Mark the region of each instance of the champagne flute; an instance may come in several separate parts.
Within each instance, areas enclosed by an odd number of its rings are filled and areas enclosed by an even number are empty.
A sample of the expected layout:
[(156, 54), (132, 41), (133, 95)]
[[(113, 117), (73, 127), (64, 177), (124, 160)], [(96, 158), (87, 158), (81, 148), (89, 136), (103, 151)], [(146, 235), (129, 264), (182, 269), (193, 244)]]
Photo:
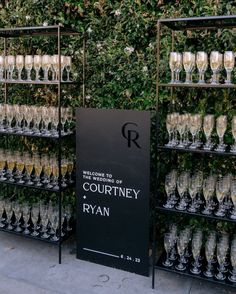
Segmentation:
[(207, 69), (208, 65), (208, 56), (206, 52), (200, 51), (196, 53), (196, 64), (198, 69), (199, 75), (199, 79), (198, 83), (201, 84), (205, 84), (204, 74)]
[(39, 211), (39, 206), (36, 204), (34, 204), (31, 209), (31, 218), (33, 225), (33, 232), (31, 234), (32, 236), (37, 237), (39, 235), (38, 228)]
[(22, 81), (22, 72), (24, 65), (24, 56), (22, 55), (17, 55), (16, 58), (16, 67), (18, 71), (18, 81)]
[(193, 266), (194, 267), (190, 269), (191, 273), (196, 274), (198, 274), (197, 275), (201, 273), (201, 270), (198, 268), (200, 267), (199, 260), (200, 254), (202, 243), (202, 236), (198, 234), (196, 234), (193, 236), (192, 243), (192, 250), (194, 261)]
[(26, 182), (23, 179), (23, 173), (25, 166), (24, 160), (22, 155), (19, 153), (17, 153), (16, 158), (16, 167), (18, 178), (18, 182), (19, 184), (23, 184)]
[(54, 55), (51, 57), (52, 61), (52, 68), (54, 72), (53, 79), (54, 80), (58, 81), (56, 80), (58, 80), (59, 72), (59, 55), (55, 55), (57, 54)]
[(197, 180), (196, 176), (192, 176), (189, 180), (188, 191), (190, 196), (192, 200), (191, 206), (188, 209), (189, 212), (195, 212), (197, 211), (195, 203), (195, 201), (197, 193)]
[(0, 152), (0, 181), (4, 181), (8, 178), (5, 177), (5, 171), (4, 173), (6, 166), (6, 155), (4, 151), (2, 149)]
[(27, 81), (32, 81), (31, 76), (31, 71), (33, 67), (33, 56), (31, 55), (26, 55), (25, 58), (25, 68), (27, 72)]
[(72, 61), (71, 56), (65, 56), (65, 67), (67, 74), (67, 80), (65, 81), (69, 82), (70, 80), (70, 74), (72, 63)]
[(14, 229), (11, 223), (12, 221), (12, 204), (10, 200), (6, 200), (5, 205), (5, 210), (7, 218), (6, 219), (6, 226), (7, 224), (6, 229), (8, 230), (12, 230)]
[(28, 204), (24, 203), (24, 205), (22, 207), (22, 211), (24, 223), (23, 225), (24, 229), (23, 234), (28, 235), (30, 234), (30, 230), (28, 229), (29, 225), (30, 215), (30, 208)]
[(203, 193), (206, 203), (204, 210), (203, 209), (202, 214), (209, 215), (213, 214), (212, 213), (212, 208), (210, 202), (213, 196), (215, 189), (215, 180), (214, 176), (209, 176), (208, 178), (204, 179), (203, 184)]
[(8, 154), (6, 158), (7, 164), (7, 172), (9, 176), (8, 181), (11, 182), (15, 182), (15, 179), (13, 177), (13, 172), (16, 166), (16, 158), (15, 154), (11, 152), (11, 153)]
[(211, 139), (210, 139), (212, 132), (214, 128), (215, 121), (214, 119), (214, 115), (209, 115), (211, 114), (204, 116), (203, 127), (204, 133), (206, 137), (206, 142), (203, 148), (205, 150), (210, 150), (214, 147), (213, 146), (211, 142)]
[(214, 275), (212, 269), (212, 264), (214, 259), (214, 255), (216, 246), (216, 243), (215, 238), (209, 237), (205, 244), (205, 254), (207, 262), (207, 269), (202, 273), (207, 277), (212, 278)]
[(184, 194), (186, 193), (188, 186), (188, 180), (189, 180), (186, 172), (182, 172), (179, 176), (177, 180), (177, 187), (178, 193), (180, 197), (180, 199), (179, 203), (176, 207), (176, 209), (181, 211), (186, 210), (187, 203), (186, 202), (184, 198)]
[(219, 272), (215, 275), (216, 279), (223, 281), (221, 280), (225, 280), (226, 276), (223, 273), (225, 269), (224, 265), (226, 258), (227, 250), (227, 246), (224, 241), (223, 243), (222, 241), (217, 243), (217, 259), (219, 266), (218, 271)]
[(167, 267), (171, 267), (173, 264), (173, 262), (169, 260), (169, 256), (170, 252), (174, 245), (174, 242), (173, 235), (169, 233), (166, 233), (164, 236), (164, 245), (166, 252), (166, 259), (163, 263), (164, 266)]
[(221, 115), (217, 118), (216, 122), (216, 126), (217, 134), (219, 138), (219, 145), (217, 147), (216, 151), (220, 152), (224, 152), (225, 150), (225, 145), (223, 141), (224, 135), (227, 128), (227, 116), (225, 115)]
[(35, 178), (35, 186), (40, 187), (43, 185), (40, 180), (40, 178), (42, 171), (42, 165), (40, 156), (37, 152), (34, 156), (34, 161), (33, 159), (34, 164)]
[(11, 55), (9, 55), (5, 57), (5, 60), (7, 72), (7, 79), (11, 81), (13, 80), (13, 73), (15, 66), (15, 56)]
[(20, 226), (20, 221), (22, 214), (22, 207), (20, 203), (16, 201), (14, 203), (13, 201), (12, 209), (13, 209), (16, 221), (15, 224), (16, 226), (15, 231), (18, 232), (22, 232), (22, 228)]
[(182, 231), (181, 231), (178, 238), (177, 239), (177, 250), (180, 257), (179, 262), (179, 264), (175, 266), (176, 269), (180, 271), (184, 271), (186, 268), (186, 266), (184, 264), (184, 255), (187, 244), (187, 242), (186, 238), (187, 238), (186, 234)]
[(2, 55), (0, 55), (0, 81), (4, 81), (4, 77), (5, 65), (5, 57)]
[(52, 228), (54, 233), (52, 237), (51, 236), (51, 240), (56, 242), (59, 241), (59, 237), (57, 235), (57, 231), (59, 224), (59, 214), (57, 210), (55, 208), (51, 216), (50, 220)]
[(185, 82), (187, 84), (192, 83), (192, 75), (191, 75), (195, 65), (195, 54), (194, 54), (190, 52), (184, 52), (183, 55), (183, 65), (186, 73), (186, 77)]
[(6, 126), (7, 132), (11, 133), (15, 131), (14, 130), (12, 127), (12, 123), (14, 118), (13, 106), (8, 104), (6, 104)]
[(0, 199), (0, 228), (4, 228), (5, 227), (5, 223), (4, 223), (5, 221), (5, 217), (4, 219), (3, 215), (5, 208), (5, 201), (4, 199)]
[(192, 144), (188, 147), (191, 149), (196, 149), (197, 147), (196, 137), (198, 132), (199, 126), (199, 115), (197, 114), (192, 114), (190, 117), (190, 132), (192, 136)]
[(219, 207), (217, 211), (215, 213), (216, 216), (220, 216), (221, 217), (225, 216), (225, 211), (224, 207), (223, 202), (227, 194), (228, 190), (225, 184), (225, 182), (222, 177), (221, 179), (218, 180), (216, 184), (216, 196), (219, 203)]
[(226, 71), (227, 75), (227, 77), (225, 81), (226, 84), (231, 84), (231, 74), (234, 68), (235, 63), (235, 59), (234, 52), (230, 51), (225, 51), (224, 54), (224, 67)]
[(163, 206), (166, 208), (173, 208), (174, 206), (174, 205), (171, 200), (171, 195), (175, 189), (176, 184), (173, 182), (171, 174), (167, 174), (165, 178), (165, 191), (167, 196), (167, 200), (166, 202)]
[(24, 156), (25, 161), (26, 177), (26, 185), (34, 185), (34, 183), (31, 178), (32, 173), (34, 168), (33, 159), (31, 155), (28, 154)]
[(0, 103), (0, 132), (5, 132), (4, 124), (5, 120), (5, 105)]
[(33, 114), (32, 107), (30, 106), (25, 106), (25, 110), (26, 110), (24, 117), (25, 115), (25, 122), (26, 124), (25, 129), (25, 133), (31, 135), (33, 134), (33, 130), (31, 128), (31, 124), (33, 120)]
[(40, 81), (39, 73), (40, 69), (42, 66), (42, 56), (40, 55), (34, 55), (33, 60), (34, 68), (36, 72), (36, 76), (35, 81)]
[(230, 196), (233, 203), (234, 207), (231, 213), (230, 218), (232, 219), (236, 219), (236, 182), (235, 177), (233, 180), (232, 178), (230, 189)]
[(47, 83), (48, 79), (48, 73), (52, 63), (51, 56), (49, 55), (43, 55), (42, 58), (42, 66), (44, 73), (44, 81), (46, 81)]
[(75, 182), (72, 180), (72, 174), (74, 167), (74, 163), (73, 159), (74, 158), (70, 159), (67, 163), (68, 178), (68, 183), (71, 184)]
[(230, 281), (234, 283), (236, 282), (236, 245), (234, 244), (231, 245), (230, 257), (231, 265), (233, 269), (230, 276), (228, 277), (229, 281)]
[(182, 55), (181, 53), (177, 53), (177, 57), (176, 70), (175, 69), (176, 75), (176, 81), (174, 82), (179, 83), (180, 83), (180, 73), (182, 69), (182, 65), (183, 63), (182, 59)]
[(61, 186), (63, 187), (67, 187), (66, 179), (65, 177), (68, 170), (67, 160), (63, 159), (61, 162), (61, 169), (62, 181)]
[(234, 143), (231, 147), (230, 152), (235, 153), (236, 153), (236, 116), (233, 116), (231, 124), (231, 129), (234, 140)]
[(210, 55), (210, 66), (213, 73), (212, 80), (211, 84), (218, 84), (218, 80), (217, 75), (222, 65), (222, 58), (221, 54), (217, 51), (212, 51)]
[(48, 216), (48, 209), (47, 205), (41, 205), (40, 208), (40, 215), (42, 226), (41, 232), (44, 233), (40, 236), (42, 237), (40, 238), (47, 239), (51, 236), (47, 233), (47, 227), (49, 219)]

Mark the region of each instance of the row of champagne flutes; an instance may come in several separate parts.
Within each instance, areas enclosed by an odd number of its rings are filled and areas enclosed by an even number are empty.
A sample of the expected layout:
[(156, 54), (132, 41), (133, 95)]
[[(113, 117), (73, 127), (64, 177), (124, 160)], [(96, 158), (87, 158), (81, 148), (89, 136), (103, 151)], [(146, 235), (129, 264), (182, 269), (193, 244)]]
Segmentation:
[[(192, 83), (192, 75), (194, 71), (196, 66), (198, 70), (198, 84), (205, 84), (205, 78), (204, 76), (209, 64), (208, 58), (208, 54), (204, 51), (200, 51), (195, 54), (191, 52), (183, 52), (183, 54), (178, 52), (171, 52), (169, 59), (169, 64), (171, 71), (171, 83), (180, 83), (180, 74), (181, 73), (183, 66), (186, 74), (185, 82), (184, 83), (188, 84)], [(211, 84), (219, 84), (220, 72), (223, 68), (225, 69), (227, 76), (225, 80), (225, 84), (231, 84), (231, 74), (234, 68), (235, 62), (235, 53), (232, 51), (225, 51), (223, 55), (217, 51), (212, 51), (210, 54), (210, 65), (213, 75), (212, 74)]]
[[(0, 228), (4, 228), (8, 230), (13, 231), (27, 235), (31, 235), (35, 237), (40, 237), (44, 239), (50, 239), (53, 241), (59, 241), (59, 214), (58, 207), (53, 206), (51, 203), (47, 204), (41, 203), (36, 203), (31, 206), (27, 203), (21, 203), (18, 201), (12, 201), (8, 199), (2, 198), (0, 200)], [(67, 233), (72, 230), (70, 223), (72, 216), (72, 209), (71, 205), (67, 205), (62, 209), (61, 218), (61, 235), (62, 237)]]
[(231, 219), (236, 219), (236, 177), (229, 174), (223, 176), (219, 176), (212, 174), (204, 176), (202, 171), (197, 171), (192, 174), (188, 171), (177, 172), (176, 170), (173, 170), (165, 176), (165, 190), (167, 197), (167, 201), (163, 206), (166, 208), (174, 208), (181, 211), (187, 211), (195, 213), (200, 212), (206, 215), (211, 215), (213, 214), (220, 217), (224, 217), (228, 214)]
[[(4, 79), (12, 81), (13, 80), (13, 75), (15, 68), (17, 71), (17, 80), (22, 82), (22, 72), (25, 67), (27, 75), (26, 81), (32, 81), (32, 70), (36, 71), (35, 72), (35, 81), (39, 81), (43, 78), (43, 81), (49, 81), (49, 70), (51, 73), (51, 80), (56, 81), (59, 79), (59, 55), (19, 55), (13, 56), (15, 55), (8, 55), (6, 56), (0, 55), (0, 81), (3, 81)], [(65, 69), (67, 76), (66, 81), (70, 81), (70, 74), (72, 63), (71, 56), (67, 56), (61, 55), (61, 78), (63, 81), (63, 74)], [(43, 71), (43, 77), (40, 76), (40, 72), (41, 68)]]
[(224, 233), (218, 234), (214, 231), (209, 231), (204, 241), (203, 233), (205, 233), (200, 229), (196, 227), (194, 231), (190, 226), (186, 226), (183, 230), (178, 231), (177, 225), (173, 224), (170, 227), (169, 232), (164, 235), (164, 245), (166, 252), (166, 258), (163, 262), (164, 267), (170, 267), (175, 266), (175, 269), (179, 271), (183, 271), (189, 268), (191, 273), (197, 275), (203, 273), (206, 277), (210, 278), (214, 277), (219, 280), (225, 280), (227, 274), (227, 279), (232, 282), (236, 282), (236, 236), (234, 235), (231, 241), (229, 234)]
[[(58, 107), (48, 106), (50, 107), (39, 106), (23, 105), (13, 104), (15, 105), (7, 104), (0, 104), (0, 132), (13, 133), (33, 135), (41, 135), (51, 137), (58, 137), (59, 116), (58, 114), (59, 110)], [(65, 135), (70, 134), (73, 127), (73, 109), (70, 107), (61, 107), (61, 135)]]
[[(59, 190), (59, 170), (58, 159), (55, 155), (49, 156), (46, 154), (41, 155), (36, 152), (32, 154), (27, 152), (11, 151), (0, 149), (0, 181), (5, 182), (5, 181), (14, 182), (31, 186), (39, 187), (43, 187), (48, 189)], [(62, 174), (61, 185), (62, 187), (66, 187), (73, 182), (72, 178), (72, 174), (74, 169), (74, 164), (73, 160), (62, 159), (61, 164), (61, 176)]]
[[(215, 120), (215, 116), (211, 114), (205, 115), (204, 117), (200, 114), (193, 114), (189, 113), (181, 114), (173, 112), (175, 113), (168, 114), (166, 120), (166, 125), (167, 131), (169, 135), (169, 141), (165, 146), (172, 147), (184, 148), (197, 149), (203, 147), (204, 150), (213, 150), (220, 152), (224, 152), (227, 146), (224, 143), (224, 136), (227, 129), (227, 115), (220, 115)], [(234, 144), (230, 147), (230, 152), (235, 153), (236, 151), (236, 116), (233, 116), (231, 123), (231, 130), (234, 140)], [(219, 139), (219, 144), (216, 146), (211, 140), (212, 133), (216, 126), (216, 132)], [(203, 130), (206, 140), (205, 144), (202, 143), (200, 139), (200, 132)], [(191, 133), (191, 137), (189, 136)]]

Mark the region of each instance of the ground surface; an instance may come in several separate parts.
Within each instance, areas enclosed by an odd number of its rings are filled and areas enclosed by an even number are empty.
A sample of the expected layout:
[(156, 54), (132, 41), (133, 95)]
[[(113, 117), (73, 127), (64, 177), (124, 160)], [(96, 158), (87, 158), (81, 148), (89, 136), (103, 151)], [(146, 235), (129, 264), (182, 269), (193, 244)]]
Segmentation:
[(69, 253), (74, 243), (64, 244), (63, 253), (62, 265), (58, 265), (58, 253), (56, 247), (40, 242), (29, 240), (16, 236), (0, 233), (0, 294), (85, 294), (150, 294), (148, 293), (165, 294), (236, 294), (236, 290), (227, 289), (207, 283), (201, 283), (195, 280), (187, 279), (174, 274), (160, 271), (156, 271), (156, 290), (151, 290), (151, 277), (148, 278), (106, 267), (75, 259), (75, 256)]

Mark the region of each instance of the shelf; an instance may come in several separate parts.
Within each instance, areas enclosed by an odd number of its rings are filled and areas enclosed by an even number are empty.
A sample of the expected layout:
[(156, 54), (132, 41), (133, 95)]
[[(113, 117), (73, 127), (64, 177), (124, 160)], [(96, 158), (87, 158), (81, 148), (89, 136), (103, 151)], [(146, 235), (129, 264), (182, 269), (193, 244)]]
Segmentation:
[(198, 275), (193, 274), (190, 272), (189, 265), (187, 265), (187, 269), (184, 271), (179, 271), (175, 269), (175, 262), (173, 266), (168, 268), (168, 267), (163, 266), (162, 263), (164, 261), (166, 254), (165, 256), (165, 252), (163, 252), (155, 266), (156, 269), (164, 270), (170, 272), (171, 272), (192, 278), (195, 278), (204, 281), (215, 282), (213, 283), (218, 284), (226, 286), (236, 287), (236, 283), (233, 283), (228, 280), (228, 273), (224, 274), (226, 275), (226, 279), (222, 281), (218, 280), (215, 278), (214, 277), (212, 278), (205, 277), (202, 273)]
[(226, 16), (213, 16), (197, 17), (181, 18), (159, 19), (159, 23), (164, 25), (168, 27), (173, 30), (198, 30), (212, 29), (225, 28), (235, 28), (236, 26), (236, 15), (228, 15)]
[(8, 38), (13, 37), (23, 37), (44, 36), (56, 36), (58, 35), (58, 31), (60, 28), (60, 35), (64, 36), (65, 35), (79, 35), (79, 33), (75, 30), (58, 25), (50, 25), (48, 26), (27, 27), (7, 28), (1, 28), (0, 31), (0, 37)]
[(24, 234), (20, 232), (16, 232), (12, 230), (8, 230), (4, 228), (0, 228), (0, 232), (4, 232), (10, 234), (20, 236), (26, 238), (40, 241), (52, 244), (53, 245), (58, 245), (69, 239), (73, 232), (67, 234), (61, 238), (61, 241), (53, 241), (49, 239), (45, 239), (41, 238), (38, 236), (36, 237), (29, 235)]
[[(15, 136), (33, 137), (38, 138), (45, 138), (54, 140), (58, 140), (59, 139), (59, 135), (55, 136), (49, 136), (42, 134), (39, 135), (35, 134), (20, 133), (14, 132), (8, 132), (0, 131), (0, 135)], [(67, 134), (61, 135), (61, 138), (65, 138), (70, 137), (76, 134), (74, 133), (76, 132), (72, 132)]]
[(63, 192), (70, 188), (75, 186), (75, 183), (68, 184), (68, 186), (66, 187), (61, 187), (60, 191), (59, 189), (47, 188), (44, 186), (37, 186), (33, 185), (21, 184), (17, 182), (10, 182), (9, 180), (1, 181), (0, 179), (0, 184), (12, 185), (13, 186), (25, 187), (29, 188), (34, 189), (45, 191), (53, 192), (56, 193)]
[(36, 80), (28, 81), (24, 80), (20, 81), (16, 80), (2, 80), (4, 81), (0, 81), (1, 84), (25, 84), (46, 85), (56, 85), (60, 84), (67, 85), (77, 84), (77, 82), (75, 81), (60, 81), (62, 82), (56, 81), (50, 81), (52, 80), (46, 81), (41, 80), (39, 81), (34, 81)]
[(200, 149), (193, 149), (185, 148), (171, 147), (159, 145), (157, 147), (158, 150), (171, 151), (185, 152), (190, 153), (194, 153), (211, 155), (222, 156), (232, 156), (232, 157), (236, 156), (236, 153), (227, 152), (223, 152), (211, 151)]
[(213, 84), (207, 83), (203, 84), (193, 83), (188, 84), (182, 83), (159, 83), (158, 86), (161, 87), (174, 87), (191, 88), (214, 88), (227, 89), (229, 88), (236, 89), (236, 84)]
[(168, 213), (172, 213), (183, 214), (196, 217), (206, 218), (219, 221), (224, 221), (229, 222), (236, 223), (236, 220), (234, 220), (228, 217), (229, 216), (221, 217), (216, 216), (213, 214), (211, 215), (207, 215), (203, 214), (200, 212), (192, 213), (194, 212), (188, 212), (187, 210), (181, 211), (174, 208), (166, 208), (160, 205), (157, 205), (156, 209), (160, 211), (162, 211)]

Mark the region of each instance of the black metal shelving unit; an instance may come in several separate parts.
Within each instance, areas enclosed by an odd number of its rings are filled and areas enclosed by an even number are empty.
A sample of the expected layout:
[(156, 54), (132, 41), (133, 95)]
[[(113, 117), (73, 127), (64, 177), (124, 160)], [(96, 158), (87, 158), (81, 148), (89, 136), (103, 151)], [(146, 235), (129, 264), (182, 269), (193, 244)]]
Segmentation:
[[(159, 19), (157, 23), (157, 70), (156, 93), (157, 98), (156, 103), (156, 128), (157, 132), (156, 136), (156, 158), (160, 152), (164, 152), (187, 153), (198, 154), (204, 157), (206, 156), (211, 157), (228, 157), (234, 159), (235, 153), (231, 153), (227, 149), (226, 152), (208, 151), (201, 149), (194, 149), (171, 147), (164, 146), (162, 140), (159, 140), (160, 135), (158, 132), (160, 130), (159, 101), (160, 89), (170, 89), (172, 97), (174, 88), (199, 89), (236, 89), (236, 84), (216, 84), (216, 85), (207, 83), (203, 84), (191, 83), (192, 84), (176, 83), (168, 83), (160, 81), (160, 57), (161, 35), (161, 30), (164, 26), (170, 30), (172, 39), (171, 44), (172, 51), (174, 51), (174, 47), (175, 35), (177, 31), (187, 32), (193, 30), (206, 30), (231, 29), (236, 28), (236, 15), (230, 15), (228, 16), (197, 17), (187, 18)], [(228, 215), (224, 217), (218, 217), (213, 214), (211, 215), (205, 215), (200, 212), (192, 213), (185, 210), (181, 211), (171, 208), (171, 209), (163, 207), (163, 204), (160, 199), (160, 194), (158, 191), (159, 182), (158, 181), (158, 175), (157, 162), (156, 165), (157, 174), (156, 179), (156, 197), (154, 201), (155, 212), (153, 220), (153, 254), (152, 277), (152, 288), (155, 289), (155, 269), (158, 269), (179, 274), (184, 276), (198, 279), (203, 281), (207, 281), (227, 286), (236, 287), (236, 283), (230, 282), (227, 278), (223, 281), (220, 281), (214, 278), (206, 278), (203, 274), (197, 275), (192, 274), (188, 268), (184, 271), (181, 272), (175, 269), (174, 265), (169, 268), (163, 266), (162, 262), (165, 257), (165, 251), (157, 258), (156, 254), (157, 250), (157, 243), (156, 228), (157, 224), (156, 217), (158, 213), (172, 214), (187, 215), (190, 217), (196, 217), (205, 218), (209, 220), (223, 221), (235, 223), (236, 221), (232, 219), (230, 219)]]
[[(61, 85), (72, 85), (78, 83), (75, 81), (62, 81), (61, 70), (61, 36), (76, 36), (80, 34), (76, 31), (59, 25), (53, 25), (51, 26), (26, 27), (8, 28), (0, 28), (0, 38), (3, 38), (4, 42), (4, 56), (7, 56), (7, 40), (13, 38), (21, 38), (28, 37), (32, 38), (36, 36), (47, 37), (54, 37), (57, 42), (58, 66), (58, 80), (48, 81), (39, 80), (41, 81), (11, 80), (1, 80), (0, 83), (3, 87), (4, 91), (4, 102), (7, 103), (8, 99), (8, 88), (11, 84), (40, 85), (55, 85), (57, 88), (58, 123), (58, 135), (54, 136), (45, 136), (44, 134), (38, 135), (34, 134), (14, 133), (0, 132), (0, 136), (13, 136), (20, 137), (18, 136), (37, 138), (43, 138), (49, 140), (56, 140), (56, 148), (58, 148), (58, 160), (59, 174), (58, 183), (59, 189), (49, 189), (44, 186), (38, 187), (34, 185), (20, 184), (16, 182), (4, 181), (0, 182), (7, 185), (12, 185), (24, 187), (31, 189), (38, 189), (43, 191), (47, 191), (51, 193), (56, 193), (58, 198), (59, 222), (58, 226), (60, 229), (62, 225), (62, 198), (63, 194), (66, 190), (71, 188), (75, 184), (71, 184), (66, 187), (62, 187), (62, 175), (61, 171), (62, 149), (62, 141), (74, 135), (74, 133), (62, 134), (61, 123), (61, 108), (62, 102)], [(59, 240), (55, 241), (34, 236), (28, 235), (4, 228), (0, 228), (0, 231), (20, 236), (27, 238), (41, 241), (58, 246), (59, 256), (59, 264), (61, 264), (61, 244), (71, 236), (70, 232), (62, 236), (61, 229), (58, 230)]]

